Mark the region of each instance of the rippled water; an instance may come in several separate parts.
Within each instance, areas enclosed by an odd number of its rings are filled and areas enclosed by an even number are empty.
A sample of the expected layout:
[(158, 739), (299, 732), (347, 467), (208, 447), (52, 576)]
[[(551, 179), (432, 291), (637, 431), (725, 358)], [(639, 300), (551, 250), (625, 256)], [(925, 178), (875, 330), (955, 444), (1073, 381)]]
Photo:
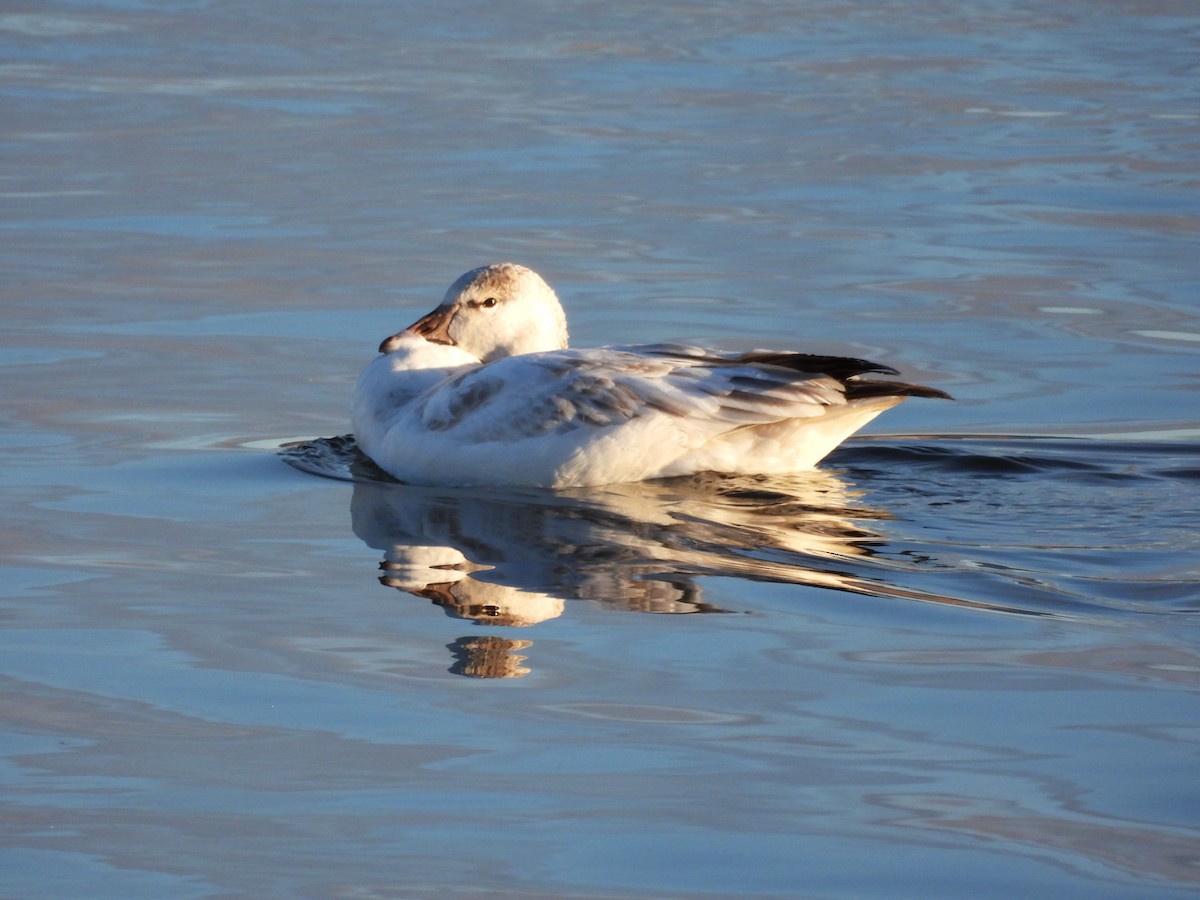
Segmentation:
[(585, 490), (500, 492), (401, 485), (373, 466), (346, 437), (289, 445), (283, 457), (302, 471), (355, 482), (350, 510), (355, 535), (384, 554), (382, 582), (443, 606), (449, 614), (490, 624), (530, 625), (565, 613), (564, 600), (592, 600), (630, 610), (652, 612), (722, 612), (704, 600), (698, 576), (727, 576), (820, 587), (874, 596), (927, 601), (1008, 613), (1093, 619), (1130, 613), (1200, 612), (1200, 569), (1195, 500), (1200, 473), (1200, 448), (1192, 444), (1003, 438), (855, 442), (842, 450), (820, 472), (788, 478), (757, 478), (711, 475)]
[[(1192, 897), (1200, 884), (1199, 745), (1200, 490), (1200, 263), (1200, 18), (1190, 2), (602, 3), (51, 2), (0, 14), (0, 94), (5, 106), (0, 183), (4, 516), (0, 579), (0, 895), (19, 897), (738, 897)], [(955, 394), (955, 404), (906, 401), (810, 475), (784, 479), (701, 478), (579, 491), (467, 491), (398, 485), (364, 462), (345, 433), (352, 380), (380, 340), (428, 309), (463, 269), (506, 257), (537, 267), (563, 296), (577, 344), (671, 339), (725, 347), (774, 346), (867, 356)]]

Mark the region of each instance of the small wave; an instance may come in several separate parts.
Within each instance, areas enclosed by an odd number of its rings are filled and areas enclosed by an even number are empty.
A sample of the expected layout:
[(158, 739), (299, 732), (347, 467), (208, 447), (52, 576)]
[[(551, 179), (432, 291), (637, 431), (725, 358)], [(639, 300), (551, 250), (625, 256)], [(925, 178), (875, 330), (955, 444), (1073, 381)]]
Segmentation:
[(353, 482), (374, 482), (381, 483), (396, 482), (394, 478), (374, 464), (372, 460), (360, 451), (352, 433), (328, 438), (319, 438), (289, 442), (280, 447), (279, 454), (285, 463), (303, 472), (330, 479)]
[(828, 463), (856, 471), (932, 470), (985, 477), (1042, 475), (1091, 477), (1097, 480), (1162, 477), (1194, 480), (1200, 476), (1200, 446), (1189, 442), (1100, 440), (1094, 439), (1021, 436), (954, 436), (947, 435), (915, 438), (871, 439), (850, 442), (835, 452)]

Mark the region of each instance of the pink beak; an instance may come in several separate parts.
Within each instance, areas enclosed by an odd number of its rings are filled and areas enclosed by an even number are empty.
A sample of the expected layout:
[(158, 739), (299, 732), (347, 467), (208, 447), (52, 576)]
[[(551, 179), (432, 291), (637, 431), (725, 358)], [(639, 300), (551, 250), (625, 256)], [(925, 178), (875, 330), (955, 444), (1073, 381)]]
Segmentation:
[(452, 345), (456, 344), (449, 332), (449, 327), (454, 317), (455, 311), (451, 308), (438, 307), (412, 324), (402, 331), (385, 339), (379, 347), (379, 352), (388, 353), (395, 349), (400, 343), (398, 339), (404, 335), (416, 335), (434, 343)]

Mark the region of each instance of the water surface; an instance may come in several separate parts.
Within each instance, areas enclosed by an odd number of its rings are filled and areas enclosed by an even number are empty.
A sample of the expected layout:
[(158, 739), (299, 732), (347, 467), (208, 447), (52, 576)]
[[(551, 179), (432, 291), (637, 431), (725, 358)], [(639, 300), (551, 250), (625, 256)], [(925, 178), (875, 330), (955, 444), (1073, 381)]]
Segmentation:
[[(66, 1), (0, 13), (0, 92), (5, 106), (0, 185), (4, 514), (0, 663), (0, 893), (13, 896), (212, 897), (1192, 897), (1200, 882), (1197, 747), (1200, 425), (1196, 242), (1200, 229), (1200, 19), (1189, 2), (777, 3), (254, 3)], [(507, 257), (538, 268), (564, 297), (576, 344), (677, 339), (722, 347), (777, 346), (871, 357), (957, 396), (955, 404), (908, 401), (833, 455), (820, 473), (784, 479), (703, 478), (559, 493), (411, 488), (372, 472), (344, 439), (350, 386), (379, 341), (427, 310), (462, 270)]]

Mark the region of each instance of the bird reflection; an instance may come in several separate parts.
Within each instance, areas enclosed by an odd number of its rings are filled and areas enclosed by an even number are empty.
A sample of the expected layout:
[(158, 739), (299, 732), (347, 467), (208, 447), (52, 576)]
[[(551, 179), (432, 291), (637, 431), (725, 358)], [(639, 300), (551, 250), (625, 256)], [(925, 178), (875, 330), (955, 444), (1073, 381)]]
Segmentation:
[(449, 646), (456, 660), (450, 671), (455, 674), (480, 678), (520, 678), (532, 671), (521, 664), (527, 659), (517, 652), (532, 646), (532, 641), (511, 639), (492, 635), (460, 638)]
[[(430, 601), (450, 617), (480, 625), (527, 627), (564, 615), (571, 601), (588, 601), (602, 608), (661, 614), (732, 613), (705, 600), (699, 582), (707, 575), (811, 586), (871, 596), (913, 600), (1026, 615), (1044, 614), (1017, 607), (939, 594), (914, 586), (934, 571), (955, 572), (953, 564), (903, 546), (880, 534), (890, 513), (867, 504), (848, 479), (830, 470), (787, 476), (730, 476), (714, 474), (565, 491), (530, 489), (455, 489), (402, 485), (373, 465), (347, 436), (288, 443), (281, 454), (290, 465), (309, 473), (353, 482), (352, 516), (355, 535), (382, 554), (380, 582), (384, 585)], [(475, 677), (520, 677), (530, 671), (524, 664), (531, 640), (477, 634), (450, 644), (454, 672)]]
[[(352, 518), (355, 535), (382, 554), (380, 583), (430, 601), (451, 617), (484, 625), (526, 627), (563, 615), (572, 600), (586, 600), (610, 609), (663, 614), (689, 614), (729, 612), (704, 600), (697, 576), (721, 575), (810, 585), (864, 593), (878, 593), (877, 585), (846, 570), (846, 562), (869, 556), (879, 536), (863, 524), (886, 514), (855, 504), (855, 493), (837, 476), (826, 472), (780, 478), (707, 476), (561, 492), (441, 489), (360, 478), (353, 490)], [(528, 649), (531, 641), (474, 637), (460, 640), (450, 647), (457, 661), (452, 671), (476, 677), (517, 677), (528, 672), (518, 651)]]

